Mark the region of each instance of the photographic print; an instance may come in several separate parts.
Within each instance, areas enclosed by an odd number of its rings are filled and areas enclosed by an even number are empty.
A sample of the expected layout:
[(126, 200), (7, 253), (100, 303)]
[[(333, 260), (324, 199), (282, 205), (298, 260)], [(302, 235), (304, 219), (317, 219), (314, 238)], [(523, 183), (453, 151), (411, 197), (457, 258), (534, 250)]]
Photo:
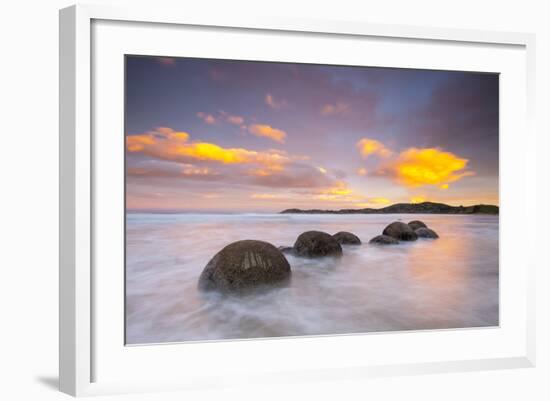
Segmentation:
[(485, 327), (499, 326), (499, 75), (491, 73), (252, 61), (125, 55), (125, 265), (126, 345), (162, 343)]

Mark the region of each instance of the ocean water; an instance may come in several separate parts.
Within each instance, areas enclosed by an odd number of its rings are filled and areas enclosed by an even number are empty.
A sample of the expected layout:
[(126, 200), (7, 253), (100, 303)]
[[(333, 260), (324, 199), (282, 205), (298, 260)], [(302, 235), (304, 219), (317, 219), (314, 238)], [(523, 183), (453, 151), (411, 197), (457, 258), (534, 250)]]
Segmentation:
[[(126, 343), (132, 344), (333, 334), (494, 326), (499, 325), (499, 309), (498, 216), (472, 215), (307, 215), (251, 214), (233, 215), (128, 213), (127, 218), (126, 272)], [(286, 255), (293, 271), (289, 286), (247, 296), (231, 297), (197, 291), (197, 281), (205, 265), (224, 246), (234, 241), (246, 239), (260, 239), (276, 245), (292, 245), (299, 234), (310, 229), (332, 233), (349, 230), (359, 236), (364, 244), (359, 246), (345, 246), (342, 258), (305, 259)], [(368, 244), (369, 239), (381, 233), (386, 225), (397, 220), (407, 222), (414, 219), (422, 220), (441, 236), (436, 240), (423, 239), (394, 246), (376, 246)]]

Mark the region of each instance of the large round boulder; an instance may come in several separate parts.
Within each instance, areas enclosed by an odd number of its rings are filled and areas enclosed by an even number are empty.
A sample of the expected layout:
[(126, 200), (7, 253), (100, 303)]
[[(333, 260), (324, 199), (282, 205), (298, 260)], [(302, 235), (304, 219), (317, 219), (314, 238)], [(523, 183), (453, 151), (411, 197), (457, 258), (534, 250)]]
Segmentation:
[(419, 238), (429, 238), (434, 239), (439, 238), (438, 234), (434, 231), (433, 230), (426, 227), (421, 227), (417, 229), (416, 228), (415, 232)]
[(301, 234), (297, 239), (294, 245), (294, 253), (299, 256), (310, 257), (337, 256), (342, 256), (342, 249), (340, 244), (328, 233), (317, 231), (308, 231)]
[(218, 290), (222, 292), (237, 292), (265, 285), (270, 285), (283, 282), (290, 278), (291, 271), (290, 266), (284, 255), (273, 245), (264, 241), (250, 240), (243, 240), (229, 244), (220, 251), (208, 262), (199, 279), (199, 290)]
[(344, 245), (359, 245), (361, 244), (361, 240), (354, 234), (349, 232), (342, 231), (333, 235), (333, 237), (339, 244)]
[(397, 244), (400, 242), (398, 240), (390, 236), (386, 235), (378, 235), (370, 240), (369, 242), (370, 244), (383, 245), (392, 245)]
[(383, 235), (387, 235), (394, 238), (398, 240), (409, 241), (413, 241), (418, 239), (417, 235), (409, 225), (402, 222), (393, 222), (384, 229)]
[(415, 220), (408, 223), (408, 224), (413, 230), (414, 231), (417, 229), (422, 227), (427, 228), (427, 226), (424, 222), (417, 220)]

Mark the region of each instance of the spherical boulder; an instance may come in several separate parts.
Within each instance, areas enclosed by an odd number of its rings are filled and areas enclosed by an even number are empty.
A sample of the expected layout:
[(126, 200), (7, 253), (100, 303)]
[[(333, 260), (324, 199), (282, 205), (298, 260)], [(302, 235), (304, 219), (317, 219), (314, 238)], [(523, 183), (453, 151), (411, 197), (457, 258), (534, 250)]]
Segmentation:
[(414, 241), (418, 239), (417, 235), (409, 225), (401, 222), (393, 222), (384, 229), (383, 235), (387, 235), (394, 238), (398, 240), (409, 241)]
[(427, 228), (427, 226), (424, 222), (417, 220), (415, 220), (408, 223), (408, 224), (413, 230), (413, 231), (417, 229), (422, 227)]
[(291, 274), (290, 266), (284, 255), (273, 245), (264, 241), (250, 240), (243, 240), (229, 244), (216, 254), (208, 263), (200, 276), (198, 285), (200, 290), (217, 290), (223, 292), (237, 292), (265, 285), (270, 285), (283, 282), (289, 279)]
[(348, 232), (341, 231), (333, 235), (333, 237), (339, 244), (344, 245), (360, 245), (361, 241), (355, 234)]
[(370, 240), (369, 242), (370, 244), (383, 245), (392, 245), (397, 244), (400, 242), (398, 240), (390, 236), (386, 235), (378, 235)]
[(421, 227), (415, 230), (416, 235), (420, 238), (429, 238), (434, 239), (439, 238), (438, 234), (434, 231), (433, 230), (426, 227)]
[(294, 251), (296, 255), (306, 257), (340, 256), (342, 255), (342, 249), (340, 244), (328, 233), (317, 231), (308, 231), (301, 234), (297, 239), (294, 245)]

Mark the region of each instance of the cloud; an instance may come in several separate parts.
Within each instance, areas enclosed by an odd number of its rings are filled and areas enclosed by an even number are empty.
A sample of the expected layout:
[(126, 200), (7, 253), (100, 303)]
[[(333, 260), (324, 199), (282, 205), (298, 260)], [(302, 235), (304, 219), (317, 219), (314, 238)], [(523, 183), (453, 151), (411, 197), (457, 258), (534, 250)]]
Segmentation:
[(223, 121), (235, 125), (242, 126), (245, 121), (244, 117), (232, 114), (222, 110), (221, 109), (216, 117), (212, 114), (203, 112), (198, 112), (196, 115), (206, 123), (212, 125), (218, 123), (219, 121)]
[(244, 117), (243, 117), (236, 115), (231, 114), (221, 110), (220, 113), (221, 117), (227, 122), (234, 125), (241, 125), (245, 122)]
[[(437, 186), (441, 189), (448, 189), (450, 184), (468, 176), (472, 176), (476, 173), (466, 169), (469, 160), (437, 148), (409, 148), (394, 156), (394, 152), (379, 141), (367, 138), (363, 138), (355, 144), (362, 156), (366, 158), (372, 155), (377, 155), (384, 159), (378, 168), (373, 171), (372, 175), (393, 177), (398, 182), (407, 187)], [(367, 169), (361, 168), (356, 172), (363, 176), (367, 175)]]
[(334, 185), (335, 186), (326, 189), (321, 192), (321, 194), (330, 195), (348, 195), (352, 194), (352, 190), (348, 188), (347, 184), (345, 182), (341, 181), (337, 181)]
[(170, 128), (161, 127), (147, 133), (127, 136), (127, 150), (131, 153), (138, 152), (157, 159), (186, 163), (194, 161), (207, 161), (222, 164), (236, 164), (255, 165), (267, 171), (279, 171), (292, 160), (284, 152), (276, 150), (260, 151), (249, 150), (242, 148), (225, 148), (214, 143), (202, 142), (191, 142), (189, 133), (177, 132)]
[(216, 123), (216, 119), (213, 115), (202, 112), (198, 112), (197, 114), (197, 118), (198, 117), (201, 119), (206, 123), (212, 125)]
[(170, 161), (155, 159), (148, 159), (137, 161), (129, 161), (126, 170), (127, 177), (151, 179), (169, 179), (173, 178), (207, 182), (223, 180), (224, 176), (217, 170), (212, 167), (206, 166), (199, 166), (189, 163), (175, 163)]
[(357, 193), (349, 187), (347, 183), (343, 181), (334, 181), (330, 186), (313, 191), (313, 199), (317, 200), (326, 201), (337, 203), (352, 203), (363, 202), (367, 199), (362, 195)]
[(210, 169), (211, 168), (205, 167), (197, 167), (193, 165), (185, 165), (181, 171), (182, 174), (186, 176), (198, 175), (202, 176), (215, 174), (217, 174)]
[(281, 99), (282, 100), (277, 100), (269, 93), (268, 92), (265, 96), (264, 100), (266, 104), (270, 107), (274, 109), (278, 109), (286, 107), (288, 105), (286, 101), (287, 100)]
[(342, 102), (338, 102), (334, 104), (325, 104), (321, 109), (321, 114), (326, 116), (333, 115), (343, 114), (349, 111), (350, 109), (350, 105), (346, 103)]
[(279, 129), (274, 128), (268, 125), (262, 124), (253, 124), (248, 127), (248, 131), (252, 134), (259, 137), (264, 137), (269, 138), (275, 141), (280, 143), (284, 143), (287, 135), (286, 132)]
[(265, 193), (259, 193), (257, 194), (252, 194), (250, 197), (250, 198), (255, 199), (267, 200), (274, 199), (279, 199), (283, 196), (279, 194)]
[(400, 153), (398, 157), (389, 166), (395, 177), (399, 182), (408, 187), (419, 187), (428, 185), (437, 186), (441, 188), (448, 188), (449, 184), (468, 176), (474, 175), (474, 172), (466, 170), (468, 159), (461, 158), (450, 152), (445, 152), (435, 148), (410, 148)]
[(385, 158), (389, 157), (394, 153), (384, 145), (384, 144), (377, 140), (368, 138), (364, 138), (358, 141), (356, 145), (360, 152), (362, 156), (366, 158), (372, 155), (376, 155)]
[[(323, 174), (316, 168), (307, 164), (293, 162), (285, 165), (284, 170), (271, 172), (273, 174), (261, 174), (257, 171), (249, 171), (247, 175), (249, 179), (248, 184), (256, 185), (264, 187), (275, 188), (297, 188), (307, 190), (307, 194), (313, 192), (320, 193), (323, 189), (328, 188), (334, 185), (336, 181), (327, 174)], [(240, 177), (241, 181), (244, 179)]]
[[(166, 127), (159, 127), (145, 133), (127, 136), (127, 175), (137, 181), (149, 178), (159, 185), (174, 186), (174, 179), (195, 181), (199, 185), (213, 185), (220, 182), (236, 187), (256, 187), (269, 188), (272, 192), (282, 188), (298, 190), (302, 194), (313, 194), (322, 198), (342, 198), (352, 196), (351, 192), (341, 180), (337, 179), (337, 175), (327, 171), (323, 172), (318, 166), (307, 164), (308, 156), (294, 155), (278, 149), (253, 150), (236, 147), (227, 148), (214, 143), (194, 140), (189, 133)], [(252, 193), (264, 193), (256, 190)]]
[(127, 136), (126, 140), (127, 150), (130, 152), (141, 152), (148, 148), (156, 145), (159, 138), (162, 138), (168, 140), (185, 142), (189, 138), (189, 134), (185, 132), (178, 132), (166, 127), (158, 127), (154, 130), (144, 134), (134, 135)]
[(376, 197), (374, 198), (367, 198), (363, 201), (354, 204), (354, 206), (361, 207), (366, 207), (371, 208), (380, 207), (384, 205), (387, 205), (391, 203), (391, 200), (386, 198), (380, 197)]
[(322, 189), (314, 198), (319, 200), (343, 203), (352, 203), (354, 207), (378, 207), (392, 203), (388, 198), (380, 197), (367, 197), (354, 191), (343, 181), (337, 181), (333, 187)]
[(391, 203), (391, 200), (387, 198), (381, 197), (377, 197), (373, 198), (369, 198), (368, 200), (370, 203), (377, 204), (387, 204)]
[(322, 167), (318, 167), (318, 169), (321, 173), (326, 174), (327, 172), (327, 170), (326, 169)]

